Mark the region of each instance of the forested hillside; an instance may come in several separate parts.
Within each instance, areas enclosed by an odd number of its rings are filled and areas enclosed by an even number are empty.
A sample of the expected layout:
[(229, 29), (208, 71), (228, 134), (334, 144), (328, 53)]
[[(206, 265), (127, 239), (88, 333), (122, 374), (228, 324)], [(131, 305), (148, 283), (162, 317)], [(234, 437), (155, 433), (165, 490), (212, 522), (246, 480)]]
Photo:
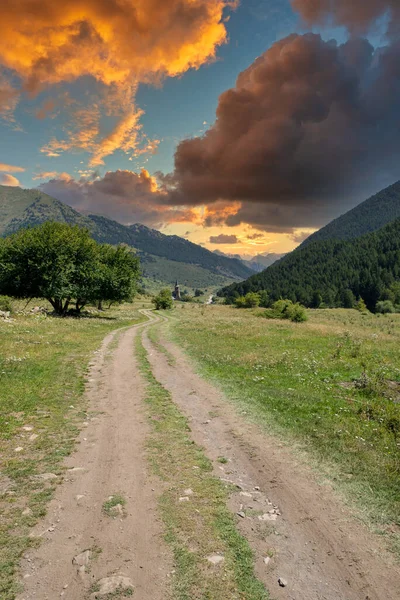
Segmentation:
[(271, 299), (287, 298), (310, 307), (323, 303), (328, 307), (338, 306), (351, 307), (357, 298), (362, 298), (370, 310), (375, 310), (377, 301), (388, 299), (400, 304), (400, 218), (375, 232), (352, 240), (337, 240), (315, 241), (306, 246), (295, 251), (261, 273), (252, 276), (244, 282), (230, 285), (218, 293), (227, 298), (228, 303), (249, 292), (267, 291)]
[(84, 216), (69, 206), (38, 190), (24, 190), (18, 187), (0, 186), (0, 236), (6, 236), (23, 228), (39, 225), (47, 221), (53, 221), (79, 225), (88, 229), (95, 240), (102, 243), (117, 244), (124, 243), (135, 248), (140, 256), (143, 272), (157, 283), (170, 283), (178, 277), (183, 285), (190, 287), (213, 285), (223, 285), (227, 282), (247, 278), (253, 271), (245, 265), (242, 261), (219, 255), (177, 236), (167, 236), (158, 231), (139, 224), (127, 226), (104, 217), (95, 215)]
[(353, 239), (360, 236), (377, 230), (396, 219), (400, 217), (400, 181), (399, 181), (373, 196), (319, 230), (305, 240), (300, 247), (304, 247), (312, 242), (329, 239), (336, 239), (340, 240)]

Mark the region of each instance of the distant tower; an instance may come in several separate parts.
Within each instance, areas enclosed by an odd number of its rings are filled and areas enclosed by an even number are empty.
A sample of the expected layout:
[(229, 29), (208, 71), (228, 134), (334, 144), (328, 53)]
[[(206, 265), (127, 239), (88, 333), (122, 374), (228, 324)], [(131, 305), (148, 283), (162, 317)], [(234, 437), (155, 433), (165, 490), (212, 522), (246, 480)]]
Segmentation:
[(175, 285), (174, 294), (175, 300), (181, 300), (180, 289), (180, 287), (177, 280), (176, 281)]

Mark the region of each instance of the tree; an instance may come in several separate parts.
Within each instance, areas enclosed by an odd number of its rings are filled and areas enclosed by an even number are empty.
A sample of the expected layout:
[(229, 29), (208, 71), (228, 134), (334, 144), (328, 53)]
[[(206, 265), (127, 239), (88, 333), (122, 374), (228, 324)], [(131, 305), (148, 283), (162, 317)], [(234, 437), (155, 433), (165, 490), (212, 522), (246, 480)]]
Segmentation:
[(316, 291), (313, 292), (311, 302), (311, 308), (319, 308), (321, 305), (323, 300), (322, 296), (320, 292), (316, 290)]
[(198, 289), (196, 289), (194, 295), (197, 298), (203, 295), (204, 292), (202, 290)]
[(122, 246), (114, 247), (106, 244), (99, 246), (99, 254), (100, 264), (98, 272), (97, 294), (97, 298), (100, 308), (102, 301), (106, 301), (110, 304), (126, 301), (131, 301), (136, 291), (136, 283), (139, 276), (139, 261), (132, 249), (127, 246)]
[(94, 241), (87, 230), (63, 223), (47, 222), (37, 227), (22, 230), (0, 241), (0, 292), (19, 298), (31, 298), (38, 297), (47, 299), (59, 315), (66, 315), (72, 302), (78, 315), (87, 302), (97, 302), (103, 300), (121, 301), (133, 298), (134, 286), (139, 274), (138, 260), (122, 249), (102, 246)]
[(165, 288), (160, 291), (158, 295), (153, 298), (152, 301), (155, 305), (156, 310), (165, 309), (171, 309), (173, 306), (173, 301), (171, 291), (167, 288)]

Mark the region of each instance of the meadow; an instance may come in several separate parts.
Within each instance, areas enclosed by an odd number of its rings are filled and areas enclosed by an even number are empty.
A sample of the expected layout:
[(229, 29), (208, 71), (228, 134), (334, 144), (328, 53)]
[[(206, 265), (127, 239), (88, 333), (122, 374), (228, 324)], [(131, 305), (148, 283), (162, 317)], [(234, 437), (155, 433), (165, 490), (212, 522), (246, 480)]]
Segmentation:
[(330, 482), (356, 510), (358, 516), (380, 533), (385, 534), (392, 549), (400, 550), (400, 315), (364, 315), (354, 310), (307, 310), (309, 319), (305, 324), (263, 319), (263, 309), (241, 310), (226, 306), (199, 306), (187, 305), (174, 311), (172, 335), (194, 358), (201, 373), (220, 386), (243, 414), (259, 423), (280, 442), (293, 446), (316, 471), (320, 478)]
[[(4, 600), (12, 599), (16, 592), (14, 577), (20, 556), (28, 548), (36, 544), (37, 540), (29, 536), (30, 529), (45, 512), (47, 502), (52, 496), (55, 488), (62, 480), (64, 457), (72, 452), (78, 432), (77, 425), (88, 416), (83, 395), (86, 373), (90, 358), (109, 331), (145, 320), (138, 310), (143, 304), (124, 305), (101, 312), (93, 310), (84, 318), (54, 318), (42, 312), (31, 313), (35, 300), (23, 311), (24, 303), (14, 302), (14, 311), (9, 322), (0, 318), (0, 434), (1, 454), (0, 477), (0, 511), (2, 515), (0, 530), (0, 597)], [(47, 304), (43, 301), (35, 301), (43, 307)]]

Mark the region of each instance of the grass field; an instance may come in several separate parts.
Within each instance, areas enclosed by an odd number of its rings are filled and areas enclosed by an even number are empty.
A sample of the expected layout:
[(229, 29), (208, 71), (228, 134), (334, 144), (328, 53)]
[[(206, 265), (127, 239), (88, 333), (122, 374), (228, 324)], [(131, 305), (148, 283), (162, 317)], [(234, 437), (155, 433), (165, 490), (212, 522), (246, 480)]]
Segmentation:
[(322, 475), (326, 475), (355, 507), (363, 519), (389, 538), (393, 549), (400, 549), (400, 315), (379, 316), (362, 314), (347, 310), (309, 310), (309, 322), (299, 324), (265, 319), (261, 309), (249, 311), (222, 306), (187, 306), (174, 312), (173, 335), (198, 363), (201, 372), (219, 384), (243, 413), (263, 424), (268, 430), (300, 449)]
[(0, 433), (1, 455), (0, 482), (0, 511), (2, 515), (0, 529), (0, 599), (7, 600), (13, 598), (16, 591), (14, 574), (20, 557), (25, 550), (37, 542), (29, 536), (30, 528), (45, 511), (46, 504), (52, 495), (55, 487), (62, 479), (62, 459), (73, 450), (77, 432), (77, 423), (83, 421), (86, 415), (83, 397), (85, 374), (90, 357), (108, 332), (144, 319), (137, 311), (144, 303), (139, 302), (135, 305), (121, 306), (102, 313), (93, 312), (89, 317), (79, 319), (47, 317), (43, 314), (13, 314), (10, 323), (0, 318)]

